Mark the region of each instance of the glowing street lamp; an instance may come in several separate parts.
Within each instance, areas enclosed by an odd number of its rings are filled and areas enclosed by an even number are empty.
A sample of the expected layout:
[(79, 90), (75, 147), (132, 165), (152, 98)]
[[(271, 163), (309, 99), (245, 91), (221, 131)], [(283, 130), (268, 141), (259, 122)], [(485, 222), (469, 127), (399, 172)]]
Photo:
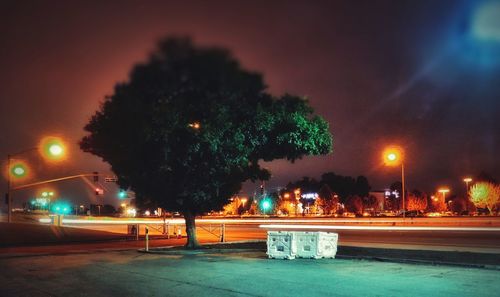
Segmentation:
[(187, 125), (192, 128), (197, 130), (200, 129), (201, 126), (199, 122), (194, 122)]
[(392, 146), (388, 147), (384, 150), (382, 155), (384, 163), (387, 166), (396, 166), (401, 165), (402, 192), (403, 220), (405, 217), (405, 184), (404, 163), (403, 150), (399, 147), (395, 146)]
[(440, 188), (438, 191), (438, 192), (443, 194), (443, 201), (445, 201), (446, 192), (447, 193), (451, 191), (447, 188)]
[(9, 175), (17, 179), (23, 178), (27, 176), (28, 172), (28, 169), (26, 165), (20, 162), (11, 166), (9, 171)]
[(45, 191), (41, 193), (41, 196), (45, 198), (46, 197), (50, 197), (54, 196), (54, 192), (52, 191)]
[(466, 183), (466, 196), (467, 200), (469, 197), (469, 193), (468, 195), (469, 189), (468, 183), (469, 185), (470, 181), (471, 183), (473, 179), (470, 177), (466, 177), (462, 180)]
[(60, 138), (56, 137), (46, 137), (41, 140), (41, 141), (39, 145), (39, 150), (42, 156), (49, 160), (54, 161), (62, 160), (64, 158), (66, 151), (64, 142)]

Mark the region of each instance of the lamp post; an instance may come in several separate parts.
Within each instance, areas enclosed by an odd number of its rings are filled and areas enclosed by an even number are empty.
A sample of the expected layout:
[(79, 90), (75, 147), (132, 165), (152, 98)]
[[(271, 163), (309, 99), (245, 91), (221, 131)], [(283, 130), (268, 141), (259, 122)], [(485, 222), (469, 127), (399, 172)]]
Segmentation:
[(389, 147), (384, 150), (383, 154), (383, 158), (385, 165), (390, 166), (394, 166), (401, 165), (402, 192), (402, 200), (403, 216), (403, 220), (405, 217), (405, 178), (404, 163), (403, 152), (401, 148), (397, 147)]
[(447, 193), (451, 191), (447, 188), (441, 188), (437, 191), (443, 194), (443, 202), (445, 202), (445, 198), (446, 194)]
[(295, 208), (295, 216), (299, 215), (298, 214), (298, 206), (300, 198), (300, 194), (301, 192), (299, 188), (297, 189), (295, 189), (294, 192), (296, 201)]
[(473, 181), (472, 180), (472, 178), (471, 177), (467, 177), (462, 180), (465, 182), (466, 186), (466, 197), (468, 201), (469, 195), (469, 188), (468, 184)]

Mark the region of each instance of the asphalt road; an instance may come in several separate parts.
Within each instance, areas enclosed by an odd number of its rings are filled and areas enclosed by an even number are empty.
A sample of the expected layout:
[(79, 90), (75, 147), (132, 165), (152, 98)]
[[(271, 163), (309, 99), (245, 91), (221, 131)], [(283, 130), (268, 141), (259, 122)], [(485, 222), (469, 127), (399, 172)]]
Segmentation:
[[(336, 230), (321, 230), (339, 233), (339, 244), (349, 246), (428, 250), (478, 252), (500, 254), (500, 231), (491, 232), (470, 230), (466, 231), (432, 230), (393, 230), (392, 228), (425, 226), (425, 228), (435, 226), (441, 228), (455, 227), (476, 228), (497, 228), (500, 224), (500, 217), (467, 217), (465, 218), (439, 218), (407, 219), (403, 222), (401, 218), (321, 219), (308, 218), (292, 219), (233, 219), (220, 221), (211, 219), (197, 220), (197, 234), (200, 241), (204, 243), (220, 241), (221, 222), (225, 222), (225, 241), (232, 241), (260, 239), (266, 239), (267, 230), (259, 227), (263, 224), (278, 224), (280, 228), (285, 225), (294, 225), (298, 226), (311, 225), (311, 231), (321, 227), (336, 226), (348, 229)], [(75, 243), (66, 243), (62, 245), (11, 247), (0, 249), (0, 253), (60, 253), (107, 249), (134, 249), (145, 246), (142, 236), (140, 241), (129, 241), (117, 240), (116, 234), (127, 234), (127, 225), (123, 224), (125, 220), (105, 218), (90, 218), (80, 217), (78, 221), (65, 224), (65, 226), (104, 231), (115, 233), (114, 241), (105, 242)], [(150, 246), (154, 247), (176, 245), (181, 245), (185, 243), (185, 232), (182, 219), (170, 220), (169, 230), (172, 237), (180, 227), (182, 239), (164, 239), (163, 224), (158, 224), (158, 220), (139, 219), (144, 223), (140, 225), (140, 234), (143, 235), (147, 225), (151, 236)], [(390, 230), (372, 230), (379, 227)], [(364, 227), (367, 230), (357, 230)]]
[(0, 266), (5, 273), (0, 273), (0, 295), (4, 297), (39, 296), (241, 296), (386, 296), (472, 296), (476, 297), (498, 296), (500, 271), (452, 266), (420, 265), (361, 260), (331, 259), (300, 259), (289, 261), (267, 259), (264, 251), (238, 250), (206, 250), (202, 251), (175, 251), (158, 254), (141, 254), (134, 251), (106, 252), (71, 255), (56, 255), (29, 257), (16, 257), (0, 258)]
[[(403, 248), (464, 251), (500, 253), (500, 230), (495, 232), (477, 231), (473, 229), (466, 231), (432, 230), (411, 230), (407, 231), (379, 230), (373, 230), (372, 227), (382, 226), (395, 227), (400, 226), (423, 227), (435, 226), (444, 228), (453, 227), (486, 227), (499, 226), (500, 218), (489, 218), (466, 218), (458, 221), (447, 218), (417, 219), (407, 220), (403, 223), (401, 219), (380, 219), (324, 220), (310, 219), (292, 220), (280, 219), (270, 221), (275, 224), (302, 226), (311, 225), (310, 231), (316, 231), (315, 226), (354, 226), (354, 228), (366, 228), (366, 230), (349, 229), (339, 230), (321, 230), (339, 233), (339, 245)], [(225, 226), (225, 241), (231, 241), (261, 239), (266, 239), (267, 229), (258, 227), (268, 221), (264, 220), (224, 220)], [(201, 241), (207, 242), (218, 241), (221, 230), (220, 225), (216, 222), (204, 220), (198, 220), (198, 229), (197, 234)], [(89, 225), (73, 224), (75, 226), (118, 233), (125, 233), (127, 229), (124, 225), (87, 224)], [(141, 224), (140, 233), (144, 235), (144, 227), (149, 226), (149, 234), (158, 235), (162, 233), (162, 224)], [(169, 225), (170, 234), (181, 228), (181, 235), (185, 235), (184, 225)]]

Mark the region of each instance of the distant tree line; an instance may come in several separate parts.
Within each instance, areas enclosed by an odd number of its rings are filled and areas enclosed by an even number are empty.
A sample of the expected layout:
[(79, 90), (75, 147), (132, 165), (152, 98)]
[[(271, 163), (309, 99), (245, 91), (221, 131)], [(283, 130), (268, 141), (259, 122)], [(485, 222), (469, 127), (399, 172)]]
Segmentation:
[[(367, 210), (374, 212), (379, 210), (377, 198), (370, 195), (371, 187), (367, 178), (361, 175), (356, 177), (339, 175), (333, 172), (328, 172), (323, 174), (319, 180), (306, 176), (299, 180), (288, 183), (286, 188), (282, 192), (292, 192), (296, 189), (300, 189), (301, 193), (318, 193), (318, 198), (314, 206), (321, 208), (323, 214), (330, 214), (348, 211), (356, 214), (360, 214)], [(484, 171), (474, 177), (474, 182), (466, 195), (458, 195), (451, 193), (445, 197), (440, 193), (433, 193), (429, 194), (417, 189), (406, 191), (405, 207), (406, 211), (425, 212), (439, 212), (450, 211), (456, 214), (467, 214), (479, 211), (483, 213), (497, 213), (500, 209), (500, 186), (495, 178)], [(390, 184), (390, 195), (384, 199), (384, 210), (402, 210), (402, 185), (399, 180)], [(339, 210), (339, 204), (345, 207)], [(300, 202), (306, 202), (302, 198)]]
[(316, 179), (305, 176), (301, 180), (294, 182), (289, 182), (286, 188), (289, 190), (300, 188), (302, 193), (313, 192), (318, 193), (323, 185), (327, 185), (329, 189), (337, 195), (341, 203), (345, 203), (350, 196), (368, 197), (371, 188), (367, 178), (361, 175), (356, 177), (346, 176), (340, 175), (333, 172), (328, 172), (323, 174), (318, 182)]

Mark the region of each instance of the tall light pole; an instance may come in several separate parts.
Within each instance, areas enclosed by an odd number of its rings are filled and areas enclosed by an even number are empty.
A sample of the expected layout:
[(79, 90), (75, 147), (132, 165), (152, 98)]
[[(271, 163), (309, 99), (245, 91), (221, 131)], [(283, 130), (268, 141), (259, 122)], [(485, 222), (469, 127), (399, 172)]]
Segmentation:
[(301, 194), (300, 188), (296, 189), (294, 191), (296, 201), (295, 208), (295, 216), (298, 216), (298, 206), (300, 198), (300, 192)]
[(466, 177), (462, 180), (466, 183), (466, 198), (468, 201), (469, 197), (469, 187), (468, 185), (471, 181), (472, 183), (472, 178), (470, 177)]
[(441, 188), (437, 191), (443, 194), (443, 202), (445, 202), (445, 198), (446, 194), (447, 193), (451, 191), (447, 188)]
[(384, 164), (388, 166), (394, 166), (401, 165), (401, 170), (402, 190), (402, 196), (403, 220), (405, 217), (405, 209), (406, 211), (405, 202), (405, 178), (404, 163), (403, 150), (398, 147), (393, 146), (386, 148), (383, 153), (383, 156)]

